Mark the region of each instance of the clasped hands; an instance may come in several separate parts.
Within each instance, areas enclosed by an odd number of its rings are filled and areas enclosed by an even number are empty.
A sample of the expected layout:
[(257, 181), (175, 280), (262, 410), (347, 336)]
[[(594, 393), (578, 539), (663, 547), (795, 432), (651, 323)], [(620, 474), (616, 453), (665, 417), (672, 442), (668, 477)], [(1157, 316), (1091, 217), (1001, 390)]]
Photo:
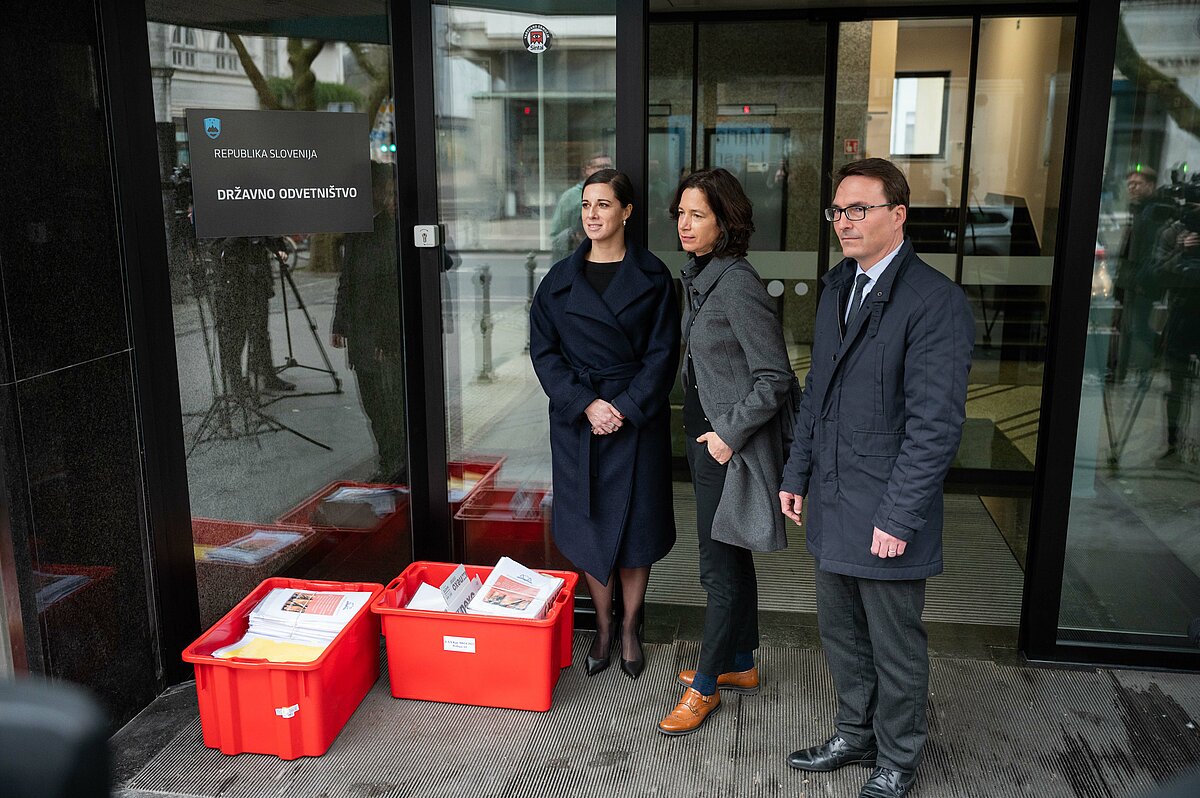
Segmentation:
[[(871, 549), (871, 554), (880, 558), (885, 559), (902, 556), (906, 548), (906, 542), (876, 527), (874, 527)], [(778, 493), (782, 513), (797, 524), (801, 524), (801, 511), (805, 497), (782, 490)]]
[(617, 408), (610, 403), (602, 399), (595, 399), (585, 410), (585, 414), (591, 426), (593, 435), (605, 435), (617, 432), (623, 424), (625, 417)]

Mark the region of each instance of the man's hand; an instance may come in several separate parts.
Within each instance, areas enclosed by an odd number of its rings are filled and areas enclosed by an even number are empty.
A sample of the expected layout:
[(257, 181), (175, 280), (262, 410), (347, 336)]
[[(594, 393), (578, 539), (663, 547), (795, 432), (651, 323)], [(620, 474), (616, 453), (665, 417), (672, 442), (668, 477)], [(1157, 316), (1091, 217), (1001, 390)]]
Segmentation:
[(707, 445), (708, 452), (718, 463), (723, 465), (729, 462), (733, 453), (732, 449), (713, 431), (709, 431), (696, 438), (696, 441)]
[(801, 525), (801, 514), (804, 497), (796, 494), (781, 490), (778, 494), (780, 501), (781, 511), (785, 516), (794, 521), (797, 525)]
[(885, 559), (903, 555), (906, 547), (906, 542), (887, 533), (875, 526), (871, 550), (872, 555)]
[(625, 418), (617, 408), (610, 403), (602, 399), (596, 399), (585, 409), (585, 413), (591, 425), (594, 434), (599, 435), (612, 434), (619, 430)]
[(338, 349), (345, 348), (346, 344), (346, 336), (335, 333), (331, 335), (330, 342), (332, 347)]

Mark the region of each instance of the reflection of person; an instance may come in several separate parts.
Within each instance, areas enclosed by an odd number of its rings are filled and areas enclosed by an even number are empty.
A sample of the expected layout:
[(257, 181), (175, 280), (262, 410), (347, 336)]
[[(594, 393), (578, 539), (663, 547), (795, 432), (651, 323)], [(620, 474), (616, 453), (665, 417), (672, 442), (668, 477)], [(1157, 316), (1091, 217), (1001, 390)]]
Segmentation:
[(583, 240), (585, 236), (579, 212), (584, 182), (592, 175), (602, 169), (612, 169), (613, 165), (612, 159), (607, 154), (599, 153), (592, 156), (581, 166), (581, 180), (563, 191), (558, 200), (550, 228), (551, 242), (551, 260), (555, 263), (571, 254)]
[(942, 572), (943, 481), (960, 442), (974, 334), (974, 319), (962, 289), (919, 258), (904, 234), (910, 190), (903, 174), (889, 161), (873, 158), (847, 164), (837, 171), (834, 206), (826, 211), (847, 257), (827, 274), (817, 314), (812, 357), (792, 447), (779, 494), (782, 512), (799, 524), (802, 504), (806, 509), (807, 544), (816, 561), (816, 596), (820, 635), (838, 696), (835, 735), (824, 743), (789, 755), (788, 765), (807, 771), (830, 771), (851, 763), (876, 766), (860, 795), (899, 798), (911, 788), (927, 734), (928, 652), (922, 616), (926, 578)]
[[(234, 393), (249, 393), (252, 387), (269, 392), (290, 391), (295, 389), (295, 385), (278, 377), (273, 364), (269, 331), (269, 300), (274, 294), (270, 258), (277, 258), (283, 269), (288, 258), (287, 244), (281, 237), (238, 237), (225, 239), (219, 247), (219, 255), (214, 263), (213, 303), (222, 371), (226, 389)], [(241, 357), (244, 348), (246, 352), (248, 383), (242, 372)]]
[(1154, 274), (1153, 252), (1159, 232), (1169, 221), (1174, 208), (1156, 197), (1154, 169), (1143, 168), (1129, 173), (1126, 184), (1129, 201), (1129, 223), (1123, 235), (1118, 254), (1114, 296), (1120, 304), (1119, 332), (1113, 378), (1122, 381), (1130, 370), (1143, 373), (1152, 367), (1158, 335), (1152, 325), (1154, 304), (1161, 298), (1161, 287), (1157, 285)]
[(1155, 248), (1154, 280), (1166, 290), (1167, 316), (1163, 334), (1163, 355), (1168, 377), (1165, 405), (1167, 445), (1164, 453), (1156, 460), (1159, 467), (1175, 467), (1185, 462), (1181, 454), (1183, 423), (1188, 416), (1185, 411), (1195, 389), (1196, 361), (1200, 356), (1200, 203), (1190, 203), (1183, 209), (1182, 218), (1164, 227)]
[(683, 416), (687, 456), (695, 493), (701, 581), (707, 597), (702, 645), (697, 670), (680, 672), (678, 680), (688, 688), (674, 710), (659, 723), (660, 731), (671, 736), (693, 733), (720, 707), (719, 688), (750, 694), (760, 689), (754, 653), (758, 646), (757, 581), (751, 551), (774, 551), (786, 547), (786, 530), (775, 499), (784, 457), (780, 412), (794, 382), (780, 324), (766, 290), (745, 257), (753, 226), (751, 204), (737, 180), (723, 168), (692, 173), (679, 184), (672, 206), (682, 247), (691, 257), (682, 275), (686, 299)]
[(349, 364), (356, 374), (363, 409), (369, 420), (378, 450), (378, 471), (369, 481), (401, 484), (406, 481), (407, 468), (405, 404), (401, 348), (402, 338), (398, 307), (399, 295), (396, 265), (396, 238), (395, 195), (391, 164), (372, 163), (372, 186), (376, 211), (373, 231), (346, 235), (330, 343), (336, 348), (346, 347)]
[(534, 369), (550, 401), (550, 430), (554, 493), (552, 531), (559, 550), (583, 571), (596, 609), (597, 632), (586, 661), (589, 676), (608, 667), (614, 634), (612, 613), (614, 569), (619, 569), (623, 613), (620, 640), (622, 669), (636, 679), (645, 664), (641, 644), (640, 616), (651, 565), (667, 554), (675, 540), (671, 477), (669, 394), (678, 361), (679, 335), (677, 302), (670, 273), (658, 258), (625, 238), (624, 225), (634, 209), (632, 184), (624, 173), (605, 168), (584, 181), (581, 218), (588, 237), (569, 258), (555, 264), (539, 286), (530, 314), (530, 350)]

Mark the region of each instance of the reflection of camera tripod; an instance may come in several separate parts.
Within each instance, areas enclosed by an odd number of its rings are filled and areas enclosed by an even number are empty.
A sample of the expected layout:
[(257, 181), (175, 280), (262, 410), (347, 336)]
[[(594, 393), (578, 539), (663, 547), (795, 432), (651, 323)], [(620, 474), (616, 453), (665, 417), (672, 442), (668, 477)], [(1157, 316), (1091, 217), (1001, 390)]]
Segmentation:
[(189, 457), (201, 444), (216, 440), (234, 440), (246, 437), (254, 437), (257, 445), (262, 448), (257, 436), (265, 432), (286, 431), (325, 450), (331, 450), (330, 446), (320, 442), (283, 423), (273, 416), (263, 411), (259, 393), (249, 380), (240, 379), (233, 386), (219, 362), (219, 356), (209, 331), (210, 320), (216, 322), (211, 308), (206, 312), (207, 291), (209, 270), (203, 256), (193, 251), (190, 256), (193, 268), (190, 274), (200, 329), (209, 372), (212, 401), (206, 412), (184, 414), (191, 417), (200, 416), (199, 425), (191, 435), (185, 457)]
[[(280, 290), (287, 343), (287, 355), (282, 365), (274, 367), (277, 374), (291, 368), (306, 369), (329, 375), (333, 384), (333, 390), (292, 393), (291, 397), (329, 395), (342, 393), (341, 381), (333, 366), (318, 332), (317, 326), (310, 314), (291, 273), (292, 269), (286, 262), (278, 261), (280, 280)], [(296, 360), (293, 345), (288, 306), (288, 292), (289, 288), (298, 308), (303, 314), (325, 368), (301, 364)], [(282, 396), (270, 401), (278, 401)]]
[(1109, 442), (1108, 466), (1114, 469), (1118, 467), (1143, 403), (1150, 389), (1153, 378), (1153, 368), (1147, 368), (1138, 373), (1132, 404), (1124, 418), (1120, 419), (1119, 428), (1113, 424), (1116, 411), (1109, 393), (1113, 388), (1106, 382), (1101, 388), (1103, 404), (1103, 415)]

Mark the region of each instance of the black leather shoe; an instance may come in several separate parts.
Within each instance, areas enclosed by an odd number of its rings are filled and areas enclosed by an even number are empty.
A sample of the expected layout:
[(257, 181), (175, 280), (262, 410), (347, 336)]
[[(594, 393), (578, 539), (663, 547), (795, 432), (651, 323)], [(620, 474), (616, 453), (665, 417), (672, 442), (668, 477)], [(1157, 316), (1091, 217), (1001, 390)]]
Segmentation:
[(609, 666), (611, 661), (611, 639), (608, 646), (602, 649), (602, 657), (600, 648), (596, 645), (600, 642), (598, 633), (586, 658), (586, 670), (589, 677), (601, 672)]
[(906, 773), (886, 768), (878, 767), (873, 772), (859, 794), (859, 798), (901, 798), (906, 795), (915, 781), (916, 773)]
[(787, 763), (791, 768), (815, 772), (823, 772), (832, 771), (847, 765), (854, 764), (870, 767), (875, 765), (877, 753), (876, 748), (858, 749), (853, 747), (839, 735), (835, 735), (823, 744), (790, 754), (787, 759)]

